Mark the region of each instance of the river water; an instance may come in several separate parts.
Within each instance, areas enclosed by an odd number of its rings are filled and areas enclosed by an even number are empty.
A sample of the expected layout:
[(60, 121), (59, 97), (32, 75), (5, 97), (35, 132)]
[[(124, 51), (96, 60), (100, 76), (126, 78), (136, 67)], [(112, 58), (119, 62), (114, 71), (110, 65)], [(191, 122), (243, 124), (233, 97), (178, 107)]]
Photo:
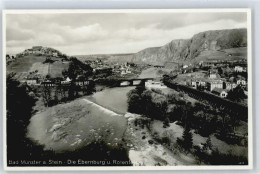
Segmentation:
[(85, 97), (87, 98), (87, 99), (107, 108), (117, 113), (119, 113), (123, 114), (127, 112), (128, 105), (127, 104), (127, 93), (131, 90), (135, 88), (136, 87), (130, 86), (132, 87), (125, 87), (109, 88), (99, 92), (93, 94), (93, 95)]

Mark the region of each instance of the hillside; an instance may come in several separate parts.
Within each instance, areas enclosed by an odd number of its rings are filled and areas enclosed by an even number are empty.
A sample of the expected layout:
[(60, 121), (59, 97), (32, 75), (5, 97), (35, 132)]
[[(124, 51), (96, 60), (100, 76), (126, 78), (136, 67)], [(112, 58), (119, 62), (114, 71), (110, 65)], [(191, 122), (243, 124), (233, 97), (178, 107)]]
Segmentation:
[(127, 62), (131, 62), (133, 58), (134, 53), (127, 53), (125, 54), (103, 54), (87, 55), (75, 55), (76, 58), (83, 62), (87, 60), (93, 60), (100, 59), (104, 61), (111, 62), (120, 62), (118, 63)]
[(20, 80), (22, 80), (26, 78), (30, 72), (33, 72), (37, 70), (40, 75), (44, 77), (45, 76), (50, 73), (51, 77), (62, 77), (62, 72), (63, 70), (68, 68), (69, 64), (67, 63), (62, 63), (61, 59), (61, 57), (59, 61), (58, 58), (52, 58), (57, 61), (50, 63), (43, 63), (46, 59), (47, 57), (43, 55), (41, 56), (29, 55), (25, 55), (27, 56), (23, 56), (16, 58), (17, 59), (6, 67), (7, 73), (11, 73), (12, 72), (16, 73), (16, 77)]
[(233, 29), (231, 30), (215, 30), (203, 32), (199, 33), (195, 35), (190, 39), (182, 40), (174, 40), (167, 44), (161, 47), (151, 48), (147, 48), (136, 53), (133, 57), (132, 61), (138, 63), (159, 64), (163, 64), (168, 61), (171, 62), (191, 62), (210, 59), (237, 58), (246, 58), (247, 34), (247, 29)]

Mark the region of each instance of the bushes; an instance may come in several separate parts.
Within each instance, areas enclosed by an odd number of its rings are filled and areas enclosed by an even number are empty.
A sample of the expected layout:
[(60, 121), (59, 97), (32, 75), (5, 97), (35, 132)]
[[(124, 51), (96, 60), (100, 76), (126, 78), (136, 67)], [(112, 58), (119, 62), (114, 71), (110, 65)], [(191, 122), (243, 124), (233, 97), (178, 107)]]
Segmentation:
[[(164, 128), (168, 127), (170, 122), (178, 121), (183, 127), (189, 127), (196, 130), (194, 131), (207, 138), (210, 134), (219, 133), (222, 139), (229, 143), (233, 143), (227, 139), (224, 138), (229, 134), (232, 134), (240, 121), (237, 115), (232, 115), (228, 114), (226, 110), (220, 108), (218, 109), (214, 108), (207, 104), (197, 103), (193, 104), (182, 99), (183, 94), (178, 95), (174, 94), (168, 95), (166, 96), (155, 90), (155, 92), (150, 91), (143, 88), (137, 88), (128, 92), (128, 111), (133, 113), (142, 114), (152, 119), (155, 119), (163, 121), (163, 126)], [(232, 142), (240, 144), (238, 143), (240, 142), (234, 141)]]
[(171, 126), (169, 125), (170, 121), (168, 117), (166, 117), (163, 123), (163, 127), (165, 128)]
[(149, 90), (145, 90), (145, 88), (141, 87), (136, 87), (138, 88), (132, 90), (127, 94), (128, 98), (128, 111), (133, 113), (142, 114), (143, 114), (152, 119), (155, 119), (164, 120), (166, 116), (167, 109), (168, 103), (165, 96), (157, 94), (155, 95), (150, 91)]
[(186, 127), (183, 133), (182, 139), (178, 138), (177, 141), (178, 144), (184, 149), (188, 151), (192, 148), (193, 144), (192, 132), (191, 134), (190, 129), (189, 127)]
[(212, 149), (210, 154), (207, 150), (202, 149), (198, 146), (196, 146), (195, 145), (193, 154), (196, 156), (199, 161), (207, 164), (214, 165), (248, 165), (248, 161), (246, 157), (242, 156), (238, 156), (230, 153), (228, 154), (226, 154), (220, 153), (218, 149)]
[(31, 159), (33, 152), (38, 154), (42, 152), (43, 148), (39, 146), (34, 146), (31, 141), (26, 138), (26, 134), (27, 126), (29, 123), (30, 118), (33, 111), (32, 107), (35, 105), (36, 100), (33, 95), (29, 95), (32, 91), (24, 85), (20, 84), (15, 78), (14, 80), (14, 74), (8, 74), (6, 82), (7, 90), (6, 94), (7, 100), (7, 106), (6, 111), (7, 109), (7, 160), (22, 160)]

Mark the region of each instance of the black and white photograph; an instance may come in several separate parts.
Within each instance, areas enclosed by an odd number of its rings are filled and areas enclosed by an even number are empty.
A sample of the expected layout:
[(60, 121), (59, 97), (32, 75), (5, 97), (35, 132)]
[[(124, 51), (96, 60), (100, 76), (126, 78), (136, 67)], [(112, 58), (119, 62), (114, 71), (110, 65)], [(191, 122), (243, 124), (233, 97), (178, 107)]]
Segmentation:
[(114, 10), (3, 10), (3, 53), (4, 115), (4, 166), (6, 170), (159, 170), (228, 169), (251, 169), (253, 164), (252, 123), (252, 94), (251, 15), (250, 9), (208, 9)]

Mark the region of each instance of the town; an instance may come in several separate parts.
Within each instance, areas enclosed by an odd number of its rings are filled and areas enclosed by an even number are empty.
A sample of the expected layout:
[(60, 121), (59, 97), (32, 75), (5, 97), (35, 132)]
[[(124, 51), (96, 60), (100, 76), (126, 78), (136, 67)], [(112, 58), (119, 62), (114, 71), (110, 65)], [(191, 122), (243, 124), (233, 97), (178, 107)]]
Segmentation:
[[(205, 92), (209, 92), (222, 98), (227, 98), (228, 92), (233, 90), (238, 86), (242, 88), (247, 95), (247, 63), (245, 59), (239, 60), (217, 60), (201, 61), (195, 64), (181, 64), (174, 62), (166, 62), (165, 65), (153, 65), (137, 64), (130, 62), (121, 63), (115, 62), (109, 62), (98, 58), (95, 60), (86, 60), (83, 63), (91, 67), (92, 75), (87, 77), (83, 77), (83, 74), (78, 74), (75, 80), (75, 85), (83, 87), (89, 85), (89, 84), (104, 78), (119, 79), (128, 79), (135, 78), (141, 71), (150, 67), (155, 67), (158, 71), (169, 70), (155, 80), (158, 81), (149, 80), (149, 82), (144, 84), (149, 88), (164, 88), (162, 80), (163, 75), (174, 77), (176, 83), (184, 85)], [(69, 76), (65, 74), (55, 77), (51, 77), (50, 71), (48, 66), (46, 76), (44, 76), (36, 70), (27, 74), (23, 79), (19, 79), (21, 83), (25, 83), (30, 86), (69, 86), (72, 80)], [(34, 46), (30, 49), (27, 49), (21, 53), (11, 57), (7, 54), (6, 59), (7, 64), (22, 56), (46, 56), (46, 60), (47, 64), (51, 64), (56, 61), (60, 61), (64, 64), (69, 64), (70, 62), (69, 57), (54, 49), (40, 46)], [(121, 86), (128, 86), (130, 83), (122, 83)]]

